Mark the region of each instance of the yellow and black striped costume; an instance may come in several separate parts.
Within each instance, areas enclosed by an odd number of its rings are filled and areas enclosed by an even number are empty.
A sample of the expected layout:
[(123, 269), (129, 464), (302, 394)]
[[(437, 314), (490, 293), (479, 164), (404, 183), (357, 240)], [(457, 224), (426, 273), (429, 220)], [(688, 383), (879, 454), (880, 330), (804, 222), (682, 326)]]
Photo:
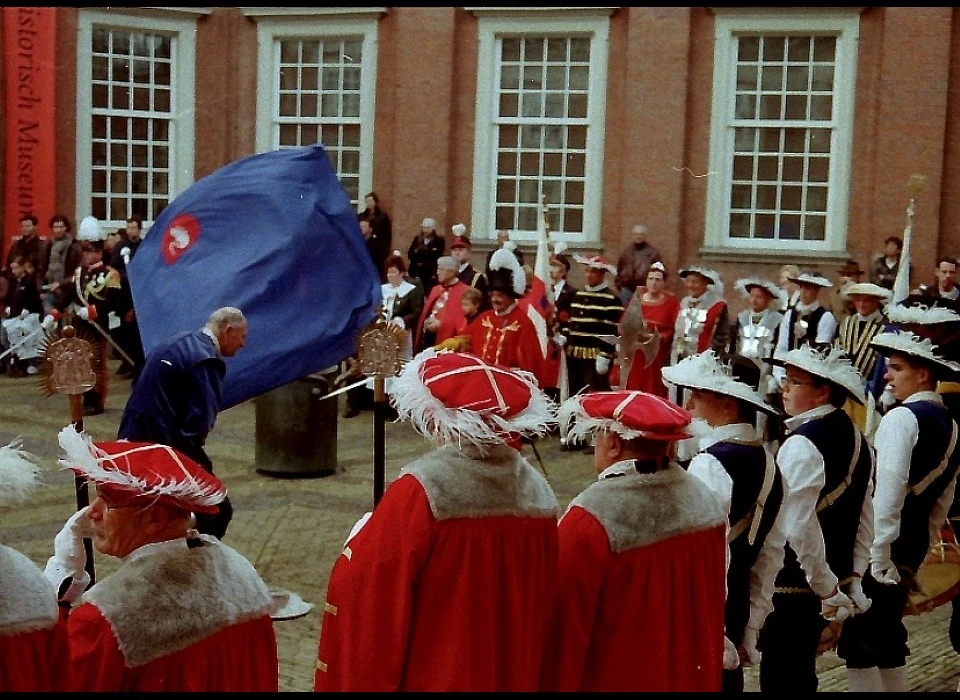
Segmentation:
[(612, 356), (615, 348), (600, 339), (604, 335), (617, 335), (619, 322), (624, 308), (618, 296), (606, 284), (602, 288), (592, 291), (587, 288), (577, 291), (572, 300), (570, 307), (570, 318), (565, 329), (560, 330), (567, 338), (566, 353), (571, 359), (594, 359), (602, 353)]

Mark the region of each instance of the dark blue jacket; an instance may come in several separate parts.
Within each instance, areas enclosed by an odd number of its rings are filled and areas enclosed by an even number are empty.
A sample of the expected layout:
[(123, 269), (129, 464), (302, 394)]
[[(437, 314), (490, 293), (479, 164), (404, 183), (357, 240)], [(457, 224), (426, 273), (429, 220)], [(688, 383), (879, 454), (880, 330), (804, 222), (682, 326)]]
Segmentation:
[(203, 449), (206, 438), (214, 426), (221, 402), (221, 389), (226, 370), (225, 362), (219, 355), (213, 339), (201, 330), (179, 333), (154, 348), (147, 357), (142, 371), (134, 385), (120, 422), (117, 438), (161, 443), (174, 447), (212, 471), (212, 464)]

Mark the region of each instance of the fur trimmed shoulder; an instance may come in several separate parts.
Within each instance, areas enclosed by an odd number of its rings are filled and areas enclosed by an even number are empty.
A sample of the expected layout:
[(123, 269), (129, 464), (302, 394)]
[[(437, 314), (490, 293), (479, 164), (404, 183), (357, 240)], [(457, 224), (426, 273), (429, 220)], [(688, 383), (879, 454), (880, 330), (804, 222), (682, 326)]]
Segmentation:
[(439, 520), (458, 518), (510, 516), (556, 518), (560, 512), (559, 504), (553, 491), (546, 479), (515, 450), (503, 445), (490, 448), (482, 458), (478, 453), (459, 450), (456, 446), (448, 445), (433, 451), (404, 467), (400, 474), (409, 474), (418, 480), (426, 493), (433, 515)]
[(269, 613), (273, 601), (266, 585), (249, 561), (233, 549), (216, 541), (205, 540), (203, 546), (192, 549), (172, 548), (126, 562), (112, 575), (99, 582), (81, 597), (80, 603), (90, 603), (98, 609), (111, 626), (128, 667), (135, 668), (188, 647), (227, 627), (258, 618)]
[(21, 633), (53, 628), (58, 620), (58, 610), (55, 590), (35, 563), (20, 552), (4, 545), (0, 545), (0, 635), (7, 636)]
[(675, 464), (667, 469), (653, 474), (633, 474), (601, 480), (591, 485), (572, 500), (569, 507), (578, 506), (590, 513), (604, 526), (613, 553), (619, 553), (677, 536), (711, 528), (727, 522), (727, 515), (721, 505), (701, 481)]

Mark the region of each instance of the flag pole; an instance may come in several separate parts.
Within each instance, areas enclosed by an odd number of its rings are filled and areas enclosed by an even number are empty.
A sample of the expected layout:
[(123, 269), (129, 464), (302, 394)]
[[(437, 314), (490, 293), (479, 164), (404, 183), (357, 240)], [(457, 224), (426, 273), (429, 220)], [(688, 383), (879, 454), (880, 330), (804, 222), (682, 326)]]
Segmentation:
[(908, 180), (908, 188), (910, 192), (910, 199), (906, 211), (906, 223), (903, 236), (903, 241), (897, 274), (893, 287), (890, 305), (898, 305), (910, 295), (910, 275), (912, 231), (915, 213), (916, 197), (922, 189), (926, 178), (919, 174), (912, 174)]

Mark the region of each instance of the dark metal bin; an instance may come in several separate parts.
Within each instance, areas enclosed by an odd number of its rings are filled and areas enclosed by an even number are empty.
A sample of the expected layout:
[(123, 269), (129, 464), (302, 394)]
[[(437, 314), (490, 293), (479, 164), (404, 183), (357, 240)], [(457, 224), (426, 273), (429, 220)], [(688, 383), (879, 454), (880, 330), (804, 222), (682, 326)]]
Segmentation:
[(335, 367), (294, 381), (257, 397), (255, 401), (255, 418), (256, 430), (255, 463), (257, 472), (275, 476), (296, 477), (320, 477), (332, 475), (338, 471), (337, 450), (337, 430), (338, 408), (337, 397), (323, 398), (329, 391), (338, 371)]

